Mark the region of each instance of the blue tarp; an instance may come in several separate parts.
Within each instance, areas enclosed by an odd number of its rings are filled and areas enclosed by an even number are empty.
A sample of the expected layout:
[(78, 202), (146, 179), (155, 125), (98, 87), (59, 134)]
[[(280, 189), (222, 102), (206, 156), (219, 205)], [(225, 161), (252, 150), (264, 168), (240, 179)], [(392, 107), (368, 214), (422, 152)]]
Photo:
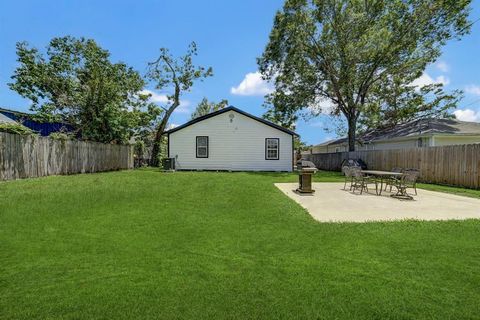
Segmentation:
[(53, 122), (54, 123), (41, 122), (29, 119), (28, 118), (28, 114), (23, 114), (18, 112), (2, 109), (0, 113), (6, 116), (11, 119), (20, 123), (26, 127), (38, 133), (42, 136), (47, 136), (52, 133), (61, 131), (64, 132), (69, 132), (73, 131), (73, 127), (69, 124)]

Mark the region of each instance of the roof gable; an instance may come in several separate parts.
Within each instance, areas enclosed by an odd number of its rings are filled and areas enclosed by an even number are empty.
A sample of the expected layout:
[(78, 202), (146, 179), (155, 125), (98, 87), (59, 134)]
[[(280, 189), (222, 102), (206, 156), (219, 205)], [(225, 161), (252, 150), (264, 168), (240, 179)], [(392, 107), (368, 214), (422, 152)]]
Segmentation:
[(216, 111), (200, 117), (196, 118), (181, 125), (172, 129), (166, 131), (165, 133), (168, 134), (175, 132), (194, 124), (202, 121), (216, 116), (230, 111), (234, 111), (247, 117), (271, 127), (286, 133), (292, 135), (298, 136), (298, 134), (291, 130), (285, 128), (269, 121), (255, 116), (230, 105), (229, 107)]

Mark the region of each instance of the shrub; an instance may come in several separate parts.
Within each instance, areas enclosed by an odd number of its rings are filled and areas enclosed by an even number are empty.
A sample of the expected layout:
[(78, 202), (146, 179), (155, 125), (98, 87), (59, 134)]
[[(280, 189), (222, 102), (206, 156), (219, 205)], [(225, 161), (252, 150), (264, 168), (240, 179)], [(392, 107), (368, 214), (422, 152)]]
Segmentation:
[(31, 135), (36, 133), (32, 130), (20, 124), (16, 123), (0, 123), (0, 132), (5, 132), (14, 134), (25, 135)]
[(144, 142), (140, 140), (137, 140), (134, 145), (134, 154), (139, 158), (143, 158), (145, 151), (146, 147)]
[(73, 138), (73, 136), (71, 133), (57, 132), (53, 132), (49, 134), (49, 138), (56, 140), (64, 141), (69, 140)]

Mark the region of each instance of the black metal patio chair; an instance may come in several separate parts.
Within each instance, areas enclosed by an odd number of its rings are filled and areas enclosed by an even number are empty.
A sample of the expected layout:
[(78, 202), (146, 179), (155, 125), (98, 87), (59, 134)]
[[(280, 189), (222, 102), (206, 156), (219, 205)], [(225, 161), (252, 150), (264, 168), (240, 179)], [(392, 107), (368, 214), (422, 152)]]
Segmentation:
[[(398, 182), (401, 177), (397, 177), (393, 176), (385, 180), (385, 186), (384, 190), (386, 191), (389, 186), (390, 190), (388, 191), (392, 192), (392, 187), (394, 187)], [(391, 172), (396, 173), (401, 173), (403, 172), (403, 168), (397, 167), (393, 167), (395, 168), (392, 168)]]
[(363, 173), (361, 168), (359, 167), (350, 167), (352, 178), (351, 191), (352, 189), (354, 193), (355, 191), (356, 190), (360, 190), (360, 194), (362, 194), (364, 190), (368, 193), (369, 192), (368, 185), (371, 184), (375, 184), (375, 190), (378, 195), (378, 182), (376, 178), (367, 175)]
[(415, 169), (406, 169), (401, 177), (396, 183), (394, 186), (397, 190), (397, 192), (393, 195), (391, 196), (398, 197), (405, 197), (411, 199), (413, 197), (409, 195), (407, 191), (409, 189), (414, 189), (415, 193), (416, 196), (417, 194), (416, 184), (420, 174), (419, 170)]
[(350, 187), (349, 190), (353, 189), (352, 188), (353, 182), (353, 172), (351, 168), (354, 168), (350, 166), (343, 166), (342, 169), (342, 171), (345, 177), (344, 190), (346, 190), (347, 183), (350, 183)]

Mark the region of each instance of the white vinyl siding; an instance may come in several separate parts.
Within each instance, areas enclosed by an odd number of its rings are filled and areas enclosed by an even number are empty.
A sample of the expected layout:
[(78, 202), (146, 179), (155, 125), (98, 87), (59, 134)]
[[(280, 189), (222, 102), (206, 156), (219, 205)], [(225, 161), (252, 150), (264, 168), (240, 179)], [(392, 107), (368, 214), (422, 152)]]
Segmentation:
[[(374, 142), (375, 148), (375, 150), (383, 150), (396, 149), (415, 148), (419, 147), (419, 138), (417, 137), (412, 137), (412, 138), (405, 140), (398, 140), (384, 141)], [(426, 140), (422, 140), (422, 146), (428, 146), (428, 138), (424, 139)]]
[(436, 136), (434, 140), (434, 146), (459, 145), (460, 144), (475, 144), (480, 143), (480, 135), (478, 136)]
[[(232, 110), (198, 122), (174, 132), (169, 135), (169, 156), (176, 159), (176, 168), (180, 170), (221, 170), (244, 171), (292, 171), (293, 161), (292, 135), (248, 117)], [(266, 160), (266, 138), (278, 138), (278, 160)], [(208, 136), (208, 158), (197, 158), (196, 136)], [(229, 116), (233, 114), (233, 119)]]
[[(366, 144), (361, 145), (356, 143), (356, 151), (379, 150), (398, 149), (409, 148), (413, 148), (418, 147), (418, 137), (413, 137), (406, 140), (377, 141)], [(333, 145), (323, 146), (319, 146), (313, 147), (313, 153), (325, 153), (344, 152), (348, 151), (348, 144), (335, 144)], [(423, 147), (428, 146), (428, 138), (423, 138), (422, 143)]]

